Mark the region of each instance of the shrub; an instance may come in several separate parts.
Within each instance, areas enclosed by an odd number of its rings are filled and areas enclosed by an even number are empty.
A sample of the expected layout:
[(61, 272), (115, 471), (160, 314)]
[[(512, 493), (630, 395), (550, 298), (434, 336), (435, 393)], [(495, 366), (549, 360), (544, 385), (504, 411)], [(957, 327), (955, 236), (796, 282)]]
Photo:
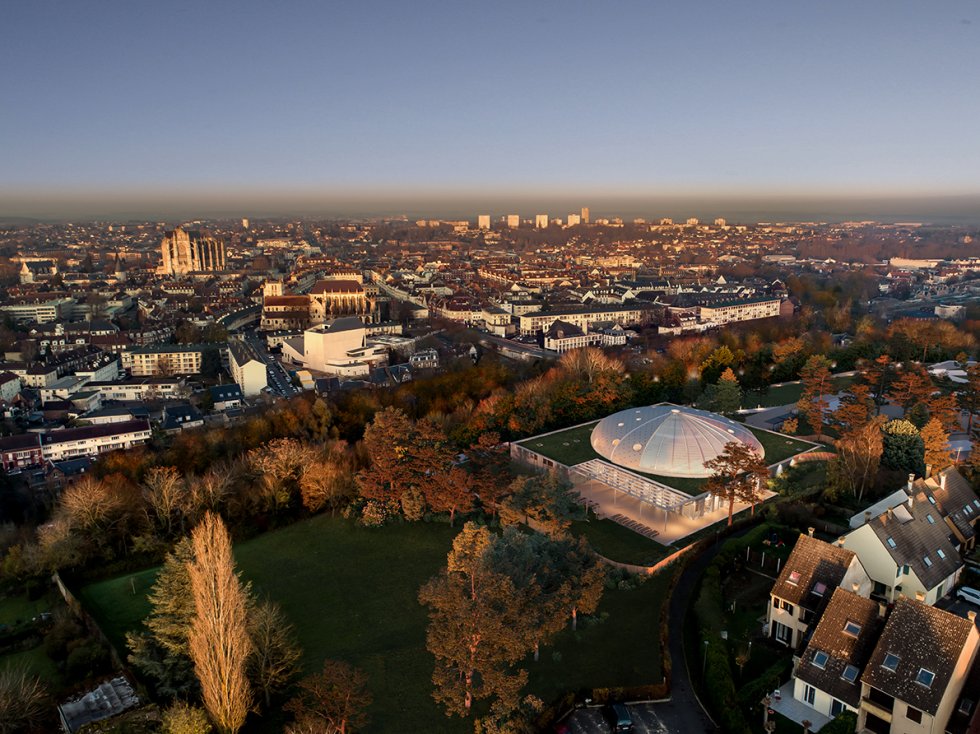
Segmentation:
[(857, 715), (849, 711), (845, 711), (840, 714), (830, 722), (821, 728), (821, 734), (852, 734), (856, 731), (857, 723)]
[(108, 650), (99, 641), (92, 639), (82, 643), (72, 649), (67, 658), (66, 665), (66, 673), (69, 678), (79, 680), (92, 677), (105, 671), (109, 666), (110, 660)]

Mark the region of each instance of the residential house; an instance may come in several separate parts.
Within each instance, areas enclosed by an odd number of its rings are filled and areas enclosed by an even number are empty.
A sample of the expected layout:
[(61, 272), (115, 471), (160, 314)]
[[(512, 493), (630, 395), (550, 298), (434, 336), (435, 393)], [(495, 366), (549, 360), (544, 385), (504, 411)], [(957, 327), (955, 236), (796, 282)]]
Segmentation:
[(241, 407), (244, 398), (241, 387), (235, 383), (220, 385), (209, 388), (209, 393), (213, 403), (215, 410), (223, 412), (228, 409)]
[[(891, 603), (903, 593), (907, 596), (914, 596), (921, 592), (926, 603), (933, 604), (948, 593), (955, 585), (964, 566), (960, 554), (950, 539), (950, 529), (939, 512), (923, 491), (914, 491), (904, 503), (889, 508), (845, 536), (844, 547), (857, 553), (874, 584), (873, 594)], [(910, 481), (909, 492), (913, 491)]]
[(966, 619), (915, 600), (902, 597), (897, 600), (862, 676), (862, 693), (857, 730), (885, 734), (942, 734), (959, 703), (980, 646), (980, 639), (974, 613)]
[(871, 590), (871, 581), (860, 560), (855, 553), (837, 544), (830, 544), (813, 537), (811, 527), (809, 535), (801, 534), (771, 591), (767, 615), (769, 636), (796, 651), (805, 641), (808, 633), (819, 619), (835, 588), (840, 586), (855, 590), (859, 595), (869, 597)]
[(857, 713), (860, 707), (862, 690), (861, 675), (874, 649), (885, 622), (883, 605), (844, 588), (836, 588), (794, 671), (793, 697), (825, 716), (833, 718), (846, 710)]
[(8, 436), (0, 438), (0, 466), (7, 472), (16, 471), (28, 467), (40, 465), (43, 460), (40, 435), (36, 433), (28, 433), (19, 435)]
[(202, 416), (196, 408), (189, 404), (178, 404), (165, 406), (162, 414), (161, 425), (162, 430), (169, 432), (175, 432), (200, 427), (204, 425), (204, 420)]

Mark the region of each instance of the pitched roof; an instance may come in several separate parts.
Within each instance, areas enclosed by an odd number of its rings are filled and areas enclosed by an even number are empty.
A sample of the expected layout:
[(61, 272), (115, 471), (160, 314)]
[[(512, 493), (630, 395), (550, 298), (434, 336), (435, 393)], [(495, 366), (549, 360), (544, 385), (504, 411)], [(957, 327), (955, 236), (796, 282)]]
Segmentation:
[(966, 541), (976, 535), (975, 524), (980, 517), (980, 500), (968, 481), (955, 469), (951, 468), (928, 480), (919, 480), (914, 483), (913, 489), (924, 493), (927, 500), (936, 507), (940, 515), (947, 519)]
[[(880, 617), (878, 603), (838, 587), (834, 592), (802, 656), (795, 676), (855, 708), (860, 705), (861, 691), (860, 675), (873, 651), (884, 622)], [(820, 659), (815, 662), (819, 652), (827, 656), (820, 666)], [(856, 635), (844, 630), (850, 624), (849, 630), (856, 630)], [(845, 678), (845, 672), (854, 677), (851, 681)]]
[(816, 610), (829, 599), (833, 589), (840, 585), (855, 554), (851, 551), (836, 545), (830, 544), (801, 533), (771, 592), (774, 596), (807, 609)]
[(946, 728), (950, 734), (977, 734), (980, 730), (980, 654), (975, 659)]
[[(945, 692), (951, 681), (959, 657), (975, 624), (971, 621), (915, 600), (902, 597), (896, 602), (862, 677), (862, 681), (875, 688), (931, 715), (935, 715)], [(917, 681), (921, 669), (934, 674), (928, 686)], [(883, 665), (888, 655), (893, 656), (889, 669)]]
[(309, 293), (313, 294), (342, 293), (359, 293), (363, 292), (363, 286), (355, 280), (339, 280), (319, 280), (313, 287)]
[(960, 555), (950, 541), (948, 528), (939, 513), (927, 499), (925, 492), (916, 492), (907, 502), (891, 508), (872, 520), (868, 524), (898, 566), (908, 565), (926, 589), (934, 588), (951, 575), (963, 564)]

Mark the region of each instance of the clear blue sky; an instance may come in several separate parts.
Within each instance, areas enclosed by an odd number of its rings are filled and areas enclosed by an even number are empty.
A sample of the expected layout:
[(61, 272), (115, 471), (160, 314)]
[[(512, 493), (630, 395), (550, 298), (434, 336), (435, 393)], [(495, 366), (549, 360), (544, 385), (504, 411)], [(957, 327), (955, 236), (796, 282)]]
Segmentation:
[(779, 192), (980, 193), (980, 5), (972, 1), (876, 0), (682, 2), (678, 0), (533, 2), (434, 0), (300, 2), (99, 0), (6, 2), (0, 44), (0, 194), (9, 197), (127, 192), (306, 191), (462, 191), (728, 194)]

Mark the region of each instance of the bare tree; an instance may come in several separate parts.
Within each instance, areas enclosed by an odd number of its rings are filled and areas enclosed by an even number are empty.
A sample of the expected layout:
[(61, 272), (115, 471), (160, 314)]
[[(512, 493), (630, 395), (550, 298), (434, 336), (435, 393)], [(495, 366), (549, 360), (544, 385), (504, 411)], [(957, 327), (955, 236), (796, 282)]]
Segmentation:
[(253, 606), (249, 618), (249, 630), (253, 646), (253, 652), (249, 662), (252, 680), (262, 693), (267, 709), (271, 704), (272, 694), (283, 689), (297, 673), (302, 652), (295, 640), (293, 629), (284, 616), (278, 604), (270, 601), (259, 601)]
[(366, 711), (373, 699), (367, 688), (367, 679), (363, 672), (343, 661), (325, 660), (322, 671), (303, 679), (299, 684), (300, 693), (286, 704), (286, 709), (294, 714), (296, 721), (287, 728), (287, 734), (346, 734), (365, 727), (369, 721)]
[(248, 632), (248, 597), (235, 571), (231, 540), (221, 518), (208, 512), (191, 534), (195, 560), (188, 565), (195, 611), (189, 634), (189, 650), (201, 688), (203, 703), (220, 734), (233, 734), (241, 728), (252, 706), (253, 698), (247, 675), (247, 664), (253, 648)]
[(17, 732), (33, 730), (45, 722), (51, 711), (51, 705), (46, 688), (39, 678), (28, 673), (26, 669), (18, 667), (6, 667), (0, 670), (0, 734), (13, 734)]
[(155, 522), (165, 537), (172, 537), (175, 522), (179, 522), (182, 529), (184, 520), (184, 514), (188, 501), (187, 485), (176, 467), (167, 466), (165, 467), (154, 467), (149, 470), (142, 485), (142, 493), (147, 505), (147, 512), (150, 520)]

